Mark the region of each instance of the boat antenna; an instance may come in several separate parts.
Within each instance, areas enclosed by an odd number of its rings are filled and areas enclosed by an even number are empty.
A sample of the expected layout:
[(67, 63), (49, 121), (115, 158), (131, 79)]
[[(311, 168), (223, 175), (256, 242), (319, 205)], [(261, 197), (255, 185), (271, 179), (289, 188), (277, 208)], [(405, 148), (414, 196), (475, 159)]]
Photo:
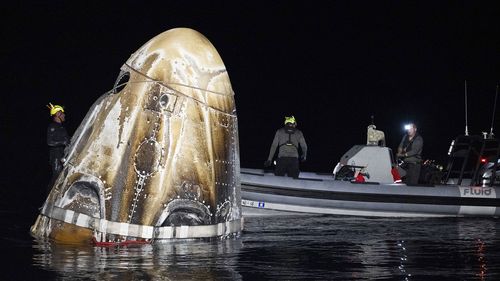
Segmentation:
[[(371, 115), (371, 125), (374, 125), (374, 115)], [(497, 88), (498, 90), (498, 85)]]
[(498, 92), (499, 86), (497, 83), (496, 88), (496, 90), (494, 102), (493, 111), (492, 119), (491, 123), (490, 134), (489, 133), (490, 138), (492, 138), (494, 137), (493, 130), (495, 116), (497, 100), (498, 96)]
[(467, 110), (467, 83), (465, 79), (465, 136), (468, 136), (469, 135), (468, 132)]

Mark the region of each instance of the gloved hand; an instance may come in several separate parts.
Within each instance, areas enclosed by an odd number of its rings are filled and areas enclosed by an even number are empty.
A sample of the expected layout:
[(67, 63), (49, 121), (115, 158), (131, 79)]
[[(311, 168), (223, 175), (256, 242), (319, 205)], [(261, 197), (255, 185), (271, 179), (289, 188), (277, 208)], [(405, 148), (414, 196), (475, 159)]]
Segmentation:
[(270, 167), (272, 164), (271, 160), (266, 160), (264, 163), (264, 167)]
[(300, 162), (305, 162), (306, 161), (306, 157), (304, 156), (303, 156), (300, 158)]

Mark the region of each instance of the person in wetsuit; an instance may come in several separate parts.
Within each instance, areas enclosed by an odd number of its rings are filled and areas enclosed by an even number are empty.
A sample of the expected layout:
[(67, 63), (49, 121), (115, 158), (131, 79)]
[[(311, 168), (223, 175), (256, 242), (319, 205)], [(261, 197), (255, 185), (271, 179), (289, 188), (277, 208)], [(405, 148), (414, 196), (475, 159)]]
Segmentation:
[(66, 147), (69, 143), (70, 139), (66, 130), (62, 123), (65, 121), (65, 113), (63, 107), (59, 105), (53, 105), (49, 103), (48, 107), (50, 111), (50, 116), (53, 118), (47, 129), (47, 144), (49, 147), (49, 163), (51, 167), (52, 175), (49, 185), (49, 188), (51, 188), (57, 177), (62, 170), (63, 164), (64, 151)]
[(278, 176), (285, 176), (285, 174), (290, 177), (298, 178), (300, 172), (299, 167), (299, 145), (301, 150), (300, 161), (303, 162), (306, 160), (307, 152), (307, 145), (302, 132), (296, 128), (297, 124), (294, 115), (290, 117), (285, 117), (284, 127), (277, 130), (269, 152), (268, 160), (264, 164), (265, 167), (270, 167), (276, 151), (279, 148), (275, 171), (273, 172)]
[(403, 181), (408, 185), (414, 185), (418, 184), (420, 174), (422, 159), (423, 142), (423, 138), (417, 132), (417, 126), (413, 123), (409, 123), (406, 128), (407, 132), (403, 137), (398, 147), (397, 157), (404, 161), (403, 169), (406, 171), (406, 175)]

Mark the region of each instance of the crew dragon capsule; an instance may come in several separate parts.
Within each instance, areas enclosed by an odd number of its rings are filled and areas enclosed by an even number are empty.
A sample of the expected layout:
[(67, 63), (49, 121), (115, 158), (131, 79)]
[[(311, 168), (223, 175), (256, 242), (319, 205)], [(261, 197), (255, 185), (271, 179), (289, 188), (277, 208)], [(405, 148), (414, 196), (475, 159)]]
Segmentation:
[(219, 54), (209, 40), (197, 31), (187, 28), (175, 28), (162, 33), (150, 40), (132, 55), (121, 68), (114, 88), (96, 101), (76, 131), (66, 152), (64, 167), (54, 184), (31, 230), (32, 236), (67, 243), (83, 243), (91, 241), (98, 243), (147, 243), (180, 238), (198, 238), (226, 236), (241, 232), (242, 227), (240, 182), (239, 140), (234, 94), (227, 71)]

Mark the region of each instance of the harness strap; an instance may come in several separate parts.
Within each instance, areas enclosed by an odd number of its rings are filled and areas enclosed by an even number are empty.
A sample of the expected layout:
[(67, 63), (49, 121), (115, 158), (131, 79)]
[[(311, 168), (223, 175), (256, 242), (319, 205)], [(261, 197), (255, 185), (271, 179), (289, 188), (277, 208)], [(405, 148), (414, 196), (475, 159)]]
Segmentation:
[(293, 146), (298, 150), (298, 148), (291, 140), (291, 135), (295, 133), (295, 132), (290, 133), (288, 132), (287, 131), (288, 137), (288, 141), (284, 143), (279, 145), (279, 147), (286, 145), (288, 146), (292, 145)]

